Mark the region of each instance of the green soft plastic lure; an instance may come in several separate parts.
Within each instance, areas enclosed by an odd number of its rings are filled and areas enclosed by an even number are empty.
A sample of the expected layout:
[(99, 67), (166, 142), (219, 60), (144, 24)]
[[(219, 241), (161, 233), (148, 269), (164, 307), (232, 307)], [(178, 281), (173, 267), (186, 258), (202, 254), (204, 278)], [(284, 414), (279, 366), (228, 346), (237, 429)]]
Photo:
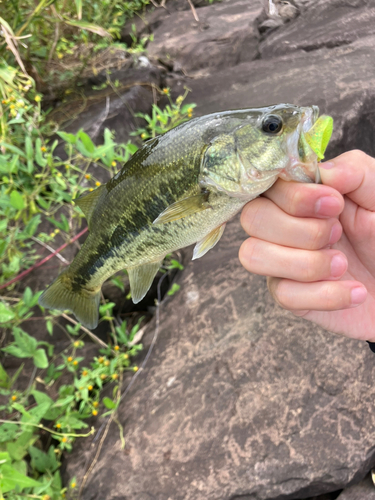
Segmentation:
[(321, 115), (309, 131), (304, 134), (305, 139), (307, 143), (317, 156), (319, 160), (324, 159), (324, 155), (332, 134), (333, 130), (333, 121), (332, 117), (325, 115)]

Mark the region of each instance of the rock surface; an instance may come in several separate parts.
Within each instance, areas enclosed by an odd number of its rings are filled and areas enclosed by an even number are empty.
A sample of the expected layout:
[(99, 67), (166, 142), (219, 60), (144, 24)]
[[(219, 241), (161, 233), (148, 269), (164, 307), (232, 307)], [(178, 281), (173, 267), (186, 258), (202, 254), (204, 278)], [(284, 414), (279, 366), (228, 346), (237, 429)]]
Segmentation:
[[(238, 247), (245, 237), (237, 218), (229, 223), (220, 243), (203, 258), (188, 264), (179, 279), (181, 290), (163, 303), (160, 312), (160, 332), (152, 356), (119, 409), (119, 420), (124, 429), (126, 448), (122, 451), (117, 425), (111, 427), (96, 465), (82, 493), (82, 500), (278, 500), (300, 500), (349, 488), (340, 495), (340, 500), (358, 500), (348, 495), (375, 464), (374, 357), (366, 344), (335, 336), (301, 319), (295, 318), (275, 305), (269, 297), (264, 277), (247, 274), (238, 261)], [(335, 131), (328, 157), (356, 147), (375, 155), (375, 69), (374, 60), (375, 38), (370, 25), (353, 37), (360, 15), (373, 16), (371, 3), (359, 0), (331, 0), (323, 2), (296, 1), (301, 11), (299, 16), (274, 31), (266, 32), (258, 47), (260, 58), (241, 63), (238, 53), (227, 68), (206, 63), (205, 72), (191, 79), (172, 74), (168, 78), (176, 93), (188, 83), (199, 114), (232, 108), (249, 107), (287, 101), (299, 104), (315, 104), (335, 117)], [(86, 440), (70, 455), (66, 476), (82, 478), (96, 451), (98, 440), (89, 445)], [(314, 23), (326, 37), (323, 46), (311, 44), (312, 50), (306, 51), (302, 34), (314, 33)], [(284, 50), (282, 40), (291, 40), (292, 33), (302, 33), (292, 50)], [(349, 34), (345, 45), (333, 43), (343, 26)], [(243, 0), (232, 0), (208, 8), (236, 8)], [(156, 324), (152, 321), (143, 343), (150, 346)], [(331, 14), (318, 19), (317, 5)], [(248, 1), (250, 11), (260, 4)], [(332, 20), (336, 8), (338, 27)], [(186, 41), (186, 32), (181, 31), (181, 40)], [(269, 43), (272, 37), (280, 37), (273, 44)], [(255, 17), (250, 34), (257, 24)], [(186, 15), (188, 11), (171, 15)]]
[(212, 68), (227, 68), (255, 58), (257, 54), (259, 34), (255, 22), (261, 11), (261, 3), (245, 0), (237, 0), (233, 2), (220, 2), (198, 9), (199, 22), (192, 15), (191, 11), (177, 12), (163, 18), (163, 20), (154, 31), (154, 41), (148, 48), (149, 55), (163, 61), (167, 64), (172, 64), (175, 70), (181, 70), (186, 74), (190, 75), (199, 70), (206, 70)]
[(375, 489), (374, 484), (370, 476), (368, 476), (361, 482), (348, 488), (342, 493), (338, 496), (337, 500), (375, 500)]

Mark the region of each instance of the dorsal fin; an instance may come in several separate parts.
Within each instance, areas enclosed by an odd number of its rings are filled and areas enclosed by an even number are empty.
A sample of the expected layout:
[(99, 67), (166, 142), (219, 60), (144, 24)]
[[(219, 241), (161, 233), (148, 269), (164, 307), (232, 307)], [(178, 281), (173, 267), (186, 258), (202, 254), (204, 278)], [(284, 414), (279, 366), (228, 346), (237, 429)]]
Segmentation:
[(105, 186), (103, 185), (88, 194), (82, 196), (77, 199), (73, 200), (76, 205), (81, 209), (85, 216), (88, 224), (90, 228), (90, 222), (92, 214), (96, 206), (98, 200), (102, 193)]

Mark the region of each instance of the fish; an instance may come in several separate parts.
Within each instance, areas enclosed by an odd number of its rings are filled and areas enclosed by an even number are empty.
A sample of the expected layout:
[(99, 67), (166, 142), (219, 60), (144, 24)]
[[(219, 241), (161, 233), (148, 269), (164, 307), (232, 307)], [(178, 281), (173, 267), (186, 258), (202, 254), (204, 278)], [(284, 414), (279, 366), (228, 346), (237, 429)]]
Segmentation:
[(332, 132), (332, 117), (322, 115), (319, 119), (319, 108), (315, 106), (300, 107), (292, 104), (280, 104), (266, 107), (223, 111), (195, 118), (178, 126), (164, 134), (148, 140), (109, 181), (92, 192), (74, 200), (87, 219), (89, 234), (74, 260), (52, 283), (38, 299), (42, 307), (60, 310), (70, 310), (81, 324), (90, 329), (97, 328), (101, 284), (117, 271), (127, 269), (133, 302), (137, 303), (146, 295), (166, 255), (195, 243), (193, 259), (199, 259), (218, 243), (224, 231), (226, 223), (250, 201), (266, 191), (280, 178), (291, 181), (318, 182), (318, 162), (322, 157)]

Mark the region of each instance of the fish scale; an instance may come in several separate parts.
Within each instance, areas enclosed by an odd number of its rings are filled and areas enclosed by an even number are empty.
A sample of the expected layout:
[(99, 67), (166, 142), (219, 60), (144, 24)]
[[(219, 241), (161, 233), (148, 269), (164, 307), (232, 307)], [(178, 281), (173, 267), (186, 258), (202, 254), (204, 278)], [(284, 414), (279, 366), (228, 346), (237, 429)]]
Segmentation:
[(194, 258), (200, 258), (219, 241), (227, 221), (235, 215), (246, 203), (265, 191), (281, 176), (286, 180), (312, 181), (317, 170), (317, 159), (329, 135), (321, 117), (317, 123), (318, 107), (299, 107), (291, 105), (278, 105), (269, 107), (222, 112), (197, 118), (181, 125), (163, 135), (146, 142), (108, 183), (76, 201), (88, 220), (89, 235), (71, 265), (61, 273), (39, 299), (41, 306), (57, 309), (70, 309), (82, 324), (89, 328), (95, 328), (98, 322), (98, 309), (101, 285), (110, 276), (123, 268), (128, 271), (133, 302), (139, 302), (147, 292), (165, 255), (195, 243)]

